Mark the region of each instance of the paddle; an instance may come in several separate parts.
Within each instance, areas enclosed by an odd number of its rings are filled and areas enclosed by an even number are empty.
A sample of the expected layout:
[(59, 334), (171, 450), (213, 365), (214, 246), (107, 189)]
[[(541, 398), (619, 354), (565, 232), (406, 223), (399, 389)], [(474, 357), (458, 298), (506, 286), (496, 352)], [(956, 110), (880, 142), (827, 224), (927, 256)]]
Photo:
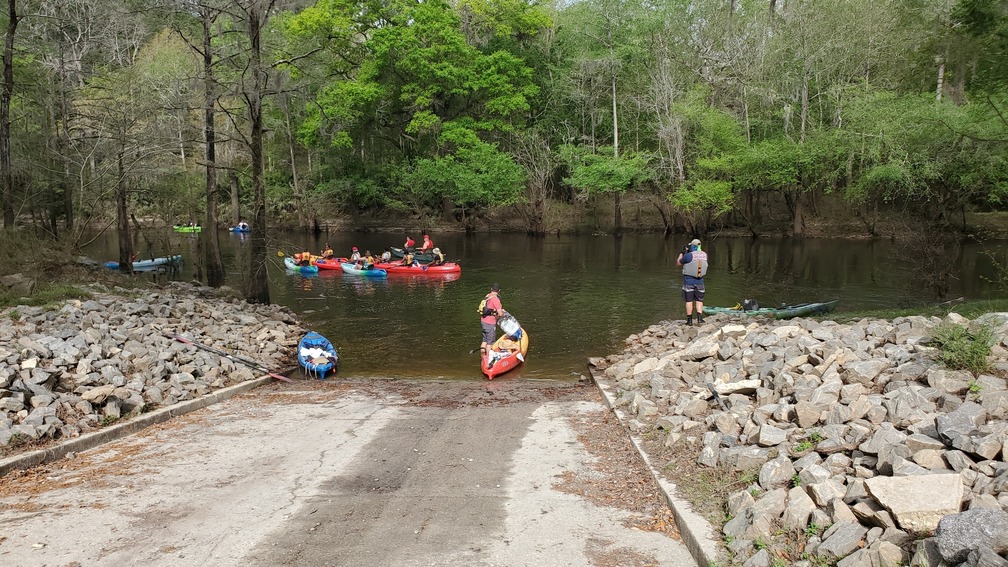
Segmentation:
[(273, 372), (263, 365), (250, 359), (237, 355), (233, 355), (221, 350), (198, 343), (194, 342), (179, 335), (164, 334), (165, 336), (193, 347), (213, 353), (233, 361), (266, 373), (273, 378), (289, 383), (293, 382), (290, 378)]

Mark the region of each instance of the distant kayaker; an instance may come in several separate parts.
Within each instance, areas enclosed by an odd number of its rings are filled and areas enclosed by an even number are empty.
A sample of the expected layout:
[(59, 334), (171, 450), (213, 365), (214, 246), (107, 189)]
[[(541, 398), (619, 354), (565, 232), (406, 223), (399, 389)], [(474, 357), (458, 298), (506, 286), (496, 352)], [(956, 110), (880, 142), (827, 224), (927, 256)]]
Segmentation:
[(356, 246), (354, 246), (351, 250), (351, 255), (349, 259), (350, 262), (355, 263), (359, 260), (360, 260), (361, 256)]
[(366, 252), (363, 261), (363, 269), (368, 270), (372, 269), (374, 266), (375, 260), (370, 250), (366, 250)]
[(431, 239), (429, 235), (425, 234), (423, 236), (424, 241), (421, 247), (421, 253), (431, 252), (434, 248), (434, 244)]
[(412, 252), (415, 246), (415, 242), (411, 236), (407, 235), (404, 245), (404, 252)]
[(311, 255), (310, 251), (306, 248), (301, 254), (299, 260), (299, 264), (302, 266), (311, 266)]
[(444, 256), (439, 248), (436, 247), (432, 249), (433, 259), (430, 264), (435, 266), (440, 265), (444, 263)]
[(238, 229), (244, 231), (249, 229), (249, 227), (248, 223), (243, 220), (237, 224)]
[(322, 258), (327, 260), (333, 258), (334, 253), (329, 244), (330, 243), (326, 243), (325, 247), (321, 253)]
[(410, 251), (406, 251), (403, 258), (402, 265), (407, 266), (412, 266), (415, 262), (414, 254)]
[(676, 261), (677, 265), (682, 267), (683, 281), (682, 289), (688, 326), (693, 324), (693, 308), (695, 303), (698, 323), (703, 323), (704, 278), (708, 267), (708, 260), (706, 252), (700, 250), (701, 244), (700, 239), (694, 239), (683, 248)]
[(482, 353), (486, 353), (491, 345), (496, 341), (496, 332), (497, 318), (507, 313), (503, 308), (499, 298), (500, 288), (499, 283), (493, 283), (488, 294), (485, 297), (480, 309), (482, 334), (482, 341), (480, 347)]
[(381, 259), (382, 263), (386, 263), (391, 261), (391, 254), (388, 248), (386, 248), (381, 255)]

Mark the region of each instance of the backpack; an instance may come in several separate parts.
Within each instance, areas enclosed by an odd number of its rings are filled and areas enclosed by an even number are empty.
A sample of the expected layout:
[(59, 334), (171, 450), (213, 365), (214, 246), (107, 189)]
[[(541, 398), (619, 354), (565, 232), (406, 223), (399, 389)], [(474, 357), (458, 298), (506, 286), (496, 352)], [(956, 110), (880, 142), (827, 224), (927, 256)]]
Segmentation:
[(480, 317), (484, 317), (492, 315), (495, 313), (493, 309), (491, 309), (486, 306), (489, 296), (487, 294), (479, 304), (478, 312)]

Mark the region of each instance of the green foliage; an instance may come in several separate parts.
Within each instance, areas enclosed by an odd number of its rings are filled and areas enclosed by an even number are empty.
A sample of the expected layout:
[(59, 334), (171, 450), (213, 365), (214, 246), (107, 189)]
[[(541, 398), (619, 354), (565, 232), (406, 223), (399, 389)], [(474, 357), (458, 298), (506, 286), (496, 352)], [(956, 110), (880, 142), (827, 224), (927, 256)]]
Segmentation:
[(583, 146), (566, 145), (560, 148), (561, 159), (568, 165), (571, 173), (564, 181), (587, 195), (602, 194), (623, 193), (647, 180), (649, 176), (646, 156), (639, 154), (624, 156), (614, 156), (611, 148), (602, 148), (597, 152)]
[(758, 551), (762, 550), (767, 549), (768, 545), (766, 541), (761, 538), (756, 538), (753, 542), (753, 547)]
[(974, 373), (981, 373), (990, 367), (988, 359), (994, 341), (993, 332), (989, 326), (983, 325), (977, 326), (975, 330), (969, 330), (965, 326), (953, 323), (942, 323), (935, 329), (932, 339), (938, 347), (940, 360), (950, 368), (968, 370)]

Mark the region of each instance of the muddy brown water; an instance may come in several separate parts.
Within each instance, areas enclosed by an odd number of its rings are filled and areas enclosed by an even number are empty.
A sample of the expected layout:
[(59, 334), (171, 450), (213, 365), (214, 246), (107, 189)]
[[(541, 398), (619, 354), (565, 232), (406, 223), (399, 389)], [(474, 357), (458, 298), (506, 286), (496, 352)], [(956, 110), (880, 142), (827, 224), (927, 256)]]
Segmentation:
[[(478, 355), (468, 353), (479, 344), (478, 304), (493, 281), (501, 284), (503, 305), (528, 330), (531, 347), (525, 364), (497, 380), (531, 379), (574, 380), (586, 372), (586, 358), (622, 351), (625, 337), (661, 320), (684, 317), (679, 271), (673, 264), (687, 238), (656, 235), (607, 236), (571, 235), (536, 238), (518, 234), (431, 234), (436, 244), (463, 268), (460, 276), (363, 278), (326, 270), (313, 277), (287, 273), (277, 252), (291, 254), (306, 247), (317, 252), (328, 242), (339, 255), (348, 255), (352, 246), (379, 254), (386, 246), (402, 246), (402, 234), (345, 232), (315, 235), (276, 232), (269, 235), (271, 299), (299, 313), (308, 326), (332, 340), (341, 354), (340, 375), (356, 377), (378, 376), (481, 380)], [(908, 307), (934, 301), (919, 268), (924, 264), (915, 252), (891, 241), (716, 237), (703, 242), (711, 262), (706, 281), (706, 305), (730, 306), (752, 297), (763, 306), (840, 299), (838, 311), (896, 306)], [(996, 283), (999, 265), (1008, 265), (1008, 241), (962, 244), (958, 252), (936, 262), (950, 270), (948, 297), (975, 299), (1004, 297), (1002, 286)], [(149, 231), (137, 237), (141, 258), (181, 252), (185, 260), (180, 272), (169, 277), (186, 281), (193, 277), (198, 237)], [(247, 235), (220, 234), (229, 285), (241, 288), (240, 264), (249, 247)], [(115, 236), (111, 231), (85, 252), (103, 262), (117, 255)]]

